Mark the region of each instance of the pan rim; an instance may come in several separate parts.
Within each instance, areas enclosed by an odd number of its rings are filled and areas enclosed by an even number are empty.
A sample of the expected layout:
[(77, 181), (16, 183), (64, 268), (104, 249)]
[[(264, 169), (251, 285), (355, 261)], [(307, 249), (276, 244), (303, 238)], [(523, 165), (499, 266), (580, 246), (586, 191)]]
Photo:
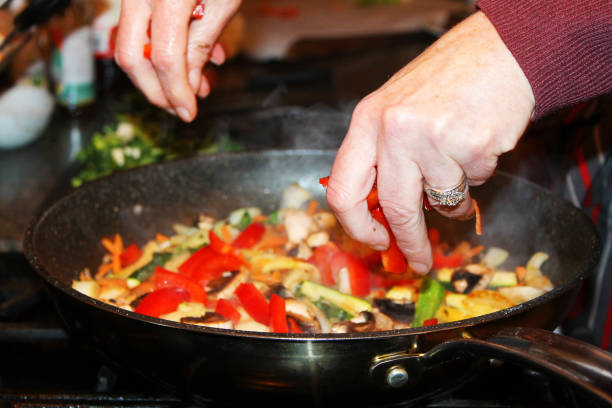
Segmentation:
[[(233, 153), (221, 153), (177, 159), (153, 164), (115, 173), (91, 182), (69, 192), (56, 200), (41, 211), (30, 223), (26, 231), (23, 244), (24, 254), (29, 263), (46, 282), (66, 295), (103, 311), (126, 318), (173, 329), (186, 330), (191, 332), (219, 336), (244, 337), (267, 341), (359, 341), (380, 338), (391, 338), (443, 332), (467, 328), (513, 316), (530, 310), (560, 296), (575, 287), (579, 282), (584, 280), (597, 264), (601, 253), (601, 239), (595, 226), (584, 213), (564, 199), (562, 204), (578, 216), (588, 221), (587, 225), (592, 230), (594, 239), (591, 243), (593, 250), (589, 259), (581, 265), (581, 269), (562, 285), (531, 300), (499, 311), (462, 320), (423, 327), (362, 333), (320, 333), (286, 334), (246, 331), (230, 329), (221, 329), (188, 324), (143, 315), (108, 304), (82, 294), (54, 276), (36, 257), (35, 237), (37, 229), (54, 210), (63, 203), (86, 189), (95, 189), (99, 183), (106, 183), (110, 180), (123, 177), (128, 173), (136, 173), (148, 171), (152, 168), (161, 168), (189, 161), (209, 161), (222, 160), (226, 157), (247, 156), (312, 155), (335, 155), (336, 150), (328, 149), (303, 149), (299, 150), (264, 149)], [(498, 171), (494, 174), (527, 184), (545, 194), (552, 194), (548, 190), (530, 181), (502, 171)]]

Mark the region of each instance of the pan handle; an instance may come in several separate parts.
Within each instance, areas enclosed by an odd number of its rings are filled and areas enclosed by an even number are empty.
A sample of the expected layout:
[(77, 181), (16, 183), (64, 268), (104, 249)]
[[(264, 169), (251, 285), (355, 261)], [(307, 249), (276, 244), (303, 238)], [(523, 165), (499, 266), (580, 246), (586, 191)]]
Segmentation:
[(502, 330), (492, 337), (485, 340), (473, 338), (463, 338), (448, 341), (437, 346), (419, 357), (422, 367), (431, 367), (455, 358), (459, 355), (464, 355), (497, 359), (533, 369), (559, 379), (568, 381), (606, 405), (612, 406), (612, 354), (590, 344), (571, 338), (540, 329), (520, 327)]

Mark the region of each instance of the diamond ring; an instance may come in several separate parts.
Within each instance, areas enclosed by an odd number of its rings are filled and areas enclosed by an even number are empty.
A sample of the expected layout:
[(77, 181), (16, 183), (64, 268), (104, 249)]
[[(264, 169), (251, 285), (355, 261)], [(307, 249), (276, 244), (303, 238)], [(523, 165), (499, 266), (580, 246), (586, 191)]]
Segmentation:
[(425, 183), (424, 191), (427, 195), (432, 206), (439, 206), (454, 207), (461, 203), (465, 198), (468, 186), (465, 174), (463, 174), (462, 178), (457, 185), (448, 189), (439, 189), (431, 187), (429, 184)]

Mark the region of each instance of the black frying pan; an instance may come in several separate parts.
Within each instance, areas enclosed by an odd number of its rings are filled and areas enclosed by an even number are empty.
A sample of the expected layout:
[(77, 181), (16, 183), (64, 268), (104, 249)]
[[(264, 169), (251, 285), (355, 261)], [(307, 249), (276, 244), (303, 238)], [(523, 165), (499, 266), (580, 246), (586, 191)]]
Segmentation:
[(263, 400), (269, 405), (377, 405), (418, 400), (449, 386), (449, 381), (465, 374), (482, 357), (516, 361), (570, 381), (599, 401), (612, 404), (612, 356), (599, 349), (537, 328), (551, 330), (561, 323), (572, 304), (581, 283), (598, 262), (601, 244), (592, 223), (577, 209), (533, 184), (504, 175), (497, 175), (481, 187), (472, 189), (483, 211), (484, 236), (476, 237), (472, 222), (449, 221), (430, 213), (428, 223), (441, 229), (441, 236), (451, 241), (469, 238), (470, 242), (506, 248), (512, 255), (510, 262), (521, 265), (537, 250), (551, 254), (543, 269), (557, 288), (534, 300), (509, 309), (471, 319), (429, 327), (384, 332), (352, 334), (288, 335), (231, 331), (175, 323), (124, 311), (87, 297), (71, 289), (71, 281), (85, 267), (96, 268), (103, 254), (99, 238), (119, 232), (126, 242), (144, 243), (157, 232), (170, 233), (172, 222), (191, 222), (200, 211), (223, 217), (229, 210), (255, 204), (268, 211), (276, 208), (282, 189), (295, 181), (324, 199), (318, 179), (329, 174), (335, 151), (270, 151), (266, 152), (208, 156), (156, 165), (118, 174), (83, 186), (49, 207), (29, 228), (24, 244), (26, 257), (47, 283), (58, 310), (72, 334), (94, 346), (114, 362), (137, 371), (151, 379), (189, 394), (198, 401), (250, 405)]

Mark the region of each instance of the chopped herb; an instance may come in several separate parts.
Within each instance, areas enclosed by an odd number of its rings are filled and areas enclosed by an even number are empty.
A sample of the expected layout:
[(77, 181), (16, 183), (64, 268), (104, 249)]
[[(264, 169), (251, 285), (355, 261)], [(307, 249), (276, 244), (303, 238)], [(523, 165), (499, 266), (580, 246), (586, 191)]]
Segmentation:
[(279, 211), (272, 211), (268, 216), (266, 220), (266, 223), (270, 225), (278, 225), (280, 221), (280, 215)]
[(244, 211), (244, 212), (237, 226), (238, 228), (242, 230), (249, 226), (251, 224), (252, 220), (252, 218), (248, 211)]

